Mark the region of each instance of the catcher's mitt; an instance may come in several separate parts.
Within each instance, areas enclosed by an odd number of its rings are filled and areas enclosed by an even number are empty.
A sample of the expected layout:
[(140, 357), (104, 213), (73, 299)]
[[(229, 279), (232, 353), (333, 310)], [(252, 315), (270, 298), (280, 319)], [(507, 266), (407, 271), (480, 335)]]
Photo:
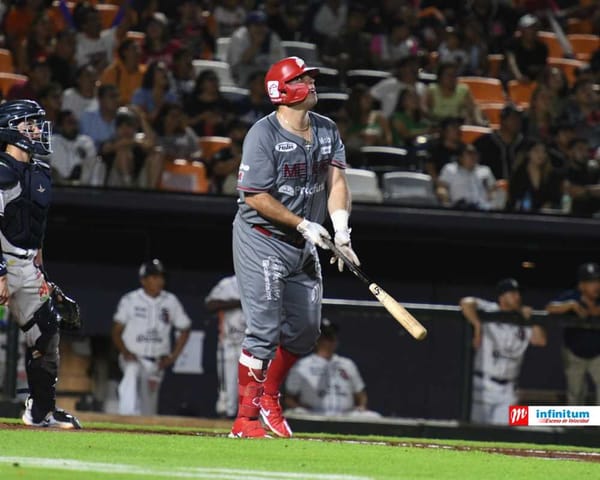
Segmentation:
[(56, 310), (61, 317), (60, 326), (63, 330), (79, 330), (82, 325), (79, 306), (76, 301), (64, 294), (58, 285), (52, 283), (50, 286), (52, 290), (51, 299), (52, 297), (53, 304)]

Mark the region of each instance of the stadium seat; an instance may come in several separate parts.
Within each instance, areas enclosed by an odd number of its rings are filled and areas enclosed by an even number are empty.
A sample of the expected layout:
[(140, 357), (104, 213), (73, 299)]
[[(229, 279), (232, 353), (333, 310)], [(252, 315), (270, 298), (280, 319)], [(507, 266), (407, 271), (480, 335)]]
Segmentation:
[(230, 67), (227, 62), (215, 60), (195, 59), (192, 62), (195, 72), (196, 77), (202, 70), (213, 70), (217, 75), (219, 79), (220, 85), (227, 85), (234, 86), (236, 85), (232, 75)]
[(352, 197), (353, 202), (380, 203), (383, 201), (383, 195), (379, 187), (377, 174), (373, 171), (353, 168), (347, 168), (345, 171), (348, 184)]
[(499, 128), (501, 116), (501, 110), (505, 107), (506, 103), (487, 103), (480, 105), (480, 109), (486, 118), (489, 122), (490, 128), (495, 129)]
[(463, 125), (460, 127), (461, 133), (461, 138), (462, 142), (467, 144), (471, 144), (477, 140), (481, 136), (485, 134), (493, 132), (492, 128), (473, 125)]
[(126, 36), (126, 38), (135, 40), (141, 48), (142, 47), (145, 41), (146, 36), (145, 32), (137, 31), (127, 31)]
[(569, 18), (567, 21), (567, 34), (592, 34), (594, 30), (594, 26), (592, 21), (587, 18), (583, 19), (577, 18)]
[(534, 90), (538, 87), (536, 82), (523, 83), (516, 80), (510, 80), (508, 83), (508, 95), (511, 101), (516, 104), (519, 108), (525, 109), (529, 107), (530, 100)]
[(382, 180), (382, 185), (384, 200), (385, 203), (390, 203), (410, 205), (417, 205), (434, 206), (439, 204), (434, 188), (434, 183), (432, 177), (428, 174), (416, 172), (388, 172), (383, 175)]
[(95, 7), (98, 11), (100, 15), (101, 19), (102, 28), (105, 29), (110, 28), (120, 8), (116, 5), (110, 4), (102, 4), (98, 3)]
[(318, 101), (314, 109), (318, 113), (328, 116), (334, 115), (343, 108), (348, 100), (349, 96), (347, 93), (341, 92), (324, 92), (318, 94)]
[(549, 57), (548, 60), (548, 65), (552, 65), (558, 67), (564, 72), (570, 86), (574, 85), (576, 78), (576, 70), (586, 67), (587, 63), (580, 60), (563, 58)]
[(0, 49), (0, 72), (9, 73), (14, 73), (14, 64), (12, 54), (10, 50), (6, 49)]
[(287, 56), (297, 56), (303, 59), (308, 66), (319, 65), (321, 64), (316, 44), (308, 42), (294, 41), (282, 41), (281, 44)]
[(229, 46), (231, 38), (229, 37), (220, 37), (216, 39), (215, 60), (226, 62), (227, 58), (227, 53)]
[(6, 97), (10, 89), (14, 84), (25, 83), (28, 79), (28, 77), (24, 75), (13, 73), (4, 72), (0, 72), (0, 88), (5, 98)]
[(162, 172), (159, 187), (160, 190), (176, 191), (195, 193), (209, 193), (210, 185), (205, 166), (202, 162), (190, 161), (183, 159), (176, 159), (166, 163)]
[(504, 54), (487, 54), (488, 70), (488, 76), (492, 78), (498, 78), (501, 70), (502, 64), (504, 62), (505, 58)]
[(379, 173), (402, 170), (403, 171), (416, 171), (421, 169), (417, 163), (414, 157), (409, 156), (407, 150), (403, 148), (384, 146), (363, 146), (360, 150), (362, 161), (362, 168), (364, 168)]
[(461, 76), (458, 80), (459, 82), (468, 86), (475, 102), (478, 103), (503, 103), (507, 99), (500, 80), (495, 78), (476, 76)]
[(569, 34), (567, 37), (572, 46), (576, 59), (584, 61), (589, 61), (593, 53), (600, 48), (600, 36), (589, 34)]
[(389, 71), (365, 69), (353, 69), (346, 72), (346, 84), (348, 88), (352, 88), (355, 85), (360, 84), (364, 84), (371, 87), (383, 79), (391, 76), (391, 73)]
[(548, 47), (548, 57), (564, 57), (564, 51), (559, 41), (557, 36), (554, 32), (544, 31), (539, 31), (537, 35), (540, 40)]
[(215, 153), (221, 150), (230, 146), (232, 142), (231, 138), (227, 137), (219, 136), (203, 136), (198, 139), (199, 146), (202, 151), (202, 158), (206, 159), (210, 159)]
[(318, 92), (328, 91), (339, 92), (342, 88), (341, 76), (340, 75), (339, 70), (333, 68), (323, 67), (319, 67), (319, 74), (316, 80), (316, 86)]
[(249, 90), (244, 88), (229, 85), (219, 86), (220, 93), (228, 100), (234, 103), (241, 101), (249, 97)]

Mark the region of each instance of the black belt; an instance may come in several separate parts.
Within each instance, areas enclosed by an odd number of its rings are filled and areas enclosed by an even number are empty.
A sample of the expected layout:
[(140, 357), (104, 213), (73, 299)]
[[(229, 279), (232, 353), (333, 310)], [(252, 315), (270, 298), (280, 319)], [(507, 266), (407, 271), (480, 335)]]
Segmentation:
[(27, 259), (34, 259), (35, 257), (35, 255), (23, 255), (15, 253), (7, 252), (5, 250), (4, 254), (7, 255), (17, 258), (26, 260)]
[[(501, 385), (505, 385), (511, 383), (513, 380), (497, 378), (498, 377), (486, 377), (488, 378), (494, 382)], [(482, 372), (476, 371), (475, 370), (474, 375), (481, 378), (484, 378), (484, 374)]]
[(306, 241), (300, 234), (294, 235), (283, 235), (275, 233), (259, 225), (252, 225), (251, 227), (255, 230), (269, 237), (272, 237), (290, 245), (297, 248), (304, 248)]

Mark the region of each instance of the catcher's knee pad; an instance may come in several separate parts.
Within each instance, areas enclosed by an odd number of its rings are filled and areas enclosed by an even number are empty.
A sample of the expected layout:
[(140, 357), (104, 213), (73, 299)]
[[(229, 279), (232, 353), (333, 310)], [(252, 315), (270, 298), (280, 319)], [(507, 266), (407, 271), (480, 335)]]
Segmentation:
[(35, 336), (33, 342), (28, 345), (43, 355), (47, 353), (51, 355), (57, 355), (59, 333), (59, 326), (60, 318), (53, 307), (51, 301), (46, 301), (34, 314), (32, 319), (28, 323), (22, 327), (23, 332), (27, 332), (32, 329), (37, 329), (37, 339)]

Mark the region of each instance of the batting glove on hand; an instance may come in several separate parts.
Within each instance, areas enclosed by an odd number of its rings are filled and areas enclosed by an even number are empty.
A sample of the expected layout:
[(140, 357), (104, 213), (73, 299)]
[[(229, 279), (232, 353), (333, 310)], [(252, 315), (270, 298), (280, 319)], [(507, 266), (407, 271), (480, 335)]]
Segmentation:
[(316, 245), (324, 249), (328, 249), (327, 245), (323, 242), (323, 238), (331, 239), (329, 232), (320, 224), (304, 219), (297, 227), (297, 229), (307, 241), (311, 242)]
[[(336, 231), (334, 239), (334, 242), (336, 246), (344, 256), (348, 258), (354, 265), (359, 266), (360, 262), (356, 254), (353, 250), (351, 245), (350, 234), (350, 229), (344, 230)], [(330, 264), (334, 264), (337, 259), (338, 265), (338, 269), (341, 273), (344, 268), (344, 263), (342, 259), (333, 256), (330, 261)]]

